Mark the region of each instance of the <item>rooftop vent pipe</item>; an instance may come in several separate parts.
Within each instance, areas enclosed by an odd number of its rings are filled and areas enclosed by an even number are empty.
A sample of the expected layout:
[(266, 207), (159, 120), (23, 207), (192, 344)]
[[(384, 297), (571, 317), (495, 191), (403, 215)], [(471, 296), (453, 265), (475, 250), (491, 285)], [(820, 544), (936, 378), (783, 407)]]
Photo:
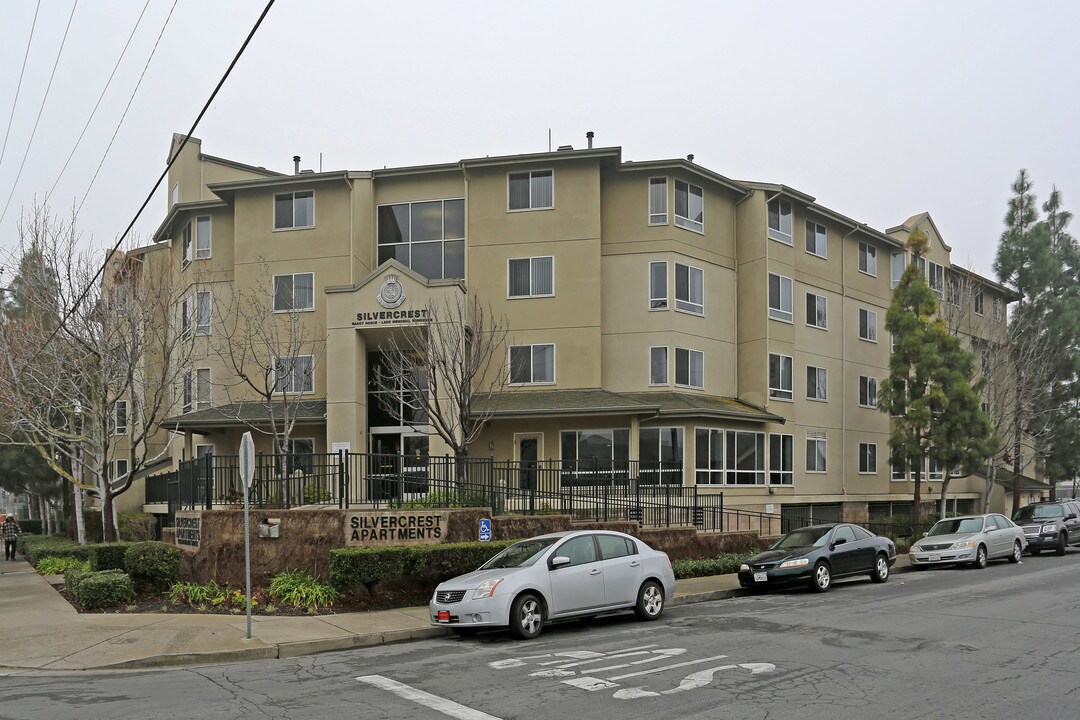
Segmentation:
[(687, 155), (687, 161), (692, 163), (694, 160), (694, 153), (693, 155), (692, 153)]
[(593, 149), (593, 140), (595, 133), (592, 131), (588, 131), (586, 134), (588, 145), (588, 149)]
[(301, 158), (298, 154), (293, 156), (294, 168), (294, 174), (300, 174), (300, 162)]

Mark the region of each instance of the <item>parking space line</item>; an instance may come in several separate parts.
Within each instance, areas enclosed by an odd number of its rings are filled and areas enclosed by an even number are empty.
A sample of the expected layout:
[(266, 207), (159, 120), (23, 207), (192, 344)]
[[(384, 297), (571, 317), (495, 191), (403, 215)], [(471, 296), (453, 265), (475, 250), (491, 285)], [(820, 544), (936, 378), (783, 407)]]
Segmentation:
[(457, 720), (499, 720), (501, 719), (483, 712), (457, 703), (448, 699), (429, 693), (380, 675), (358, 676), (356, 680), (390, 692), (402, 698), (427, 707)]

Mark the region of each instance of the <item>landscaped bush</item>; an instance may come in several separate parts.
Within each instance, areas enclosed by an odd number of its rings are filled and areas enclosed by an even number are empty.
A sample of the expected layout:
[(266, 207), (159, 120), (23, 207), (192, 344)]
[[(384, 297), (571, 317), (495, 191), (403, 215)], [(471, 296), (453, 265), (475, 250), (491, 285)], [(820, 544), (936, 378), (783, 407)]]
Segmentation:
[(71, 598), (76, 598), (77, 587), (78, 583), (90, 572), (88, 568), (79, 567), (71, 569), (64, 573), (64, 578), (65, 590)]
[(160, 542), (133, 543), (127, 550), (125, 556), (125, 568), (138, 592), (148, 591), (165, 592), (179, 579), (181, 566), (181, 551), (175, 546)]
[(338, 592), (331, 586), (322, 582), (303, 571), (286, 571), (273, 576), (269, 589), (269, 594), (271, 598), (287, 605), (309, 610), (316, 610), (322, 607), (330, 607), (337, 600)]
[(67, 557), (47, 556), (40, 559), (36, 566), (37, 573), (43, 575), (51, 575), (64, 574), (69, 571), (74, 570), (79, 570), (88, 571), (90, 567), (89, 563), (73, 557)]
[(128, 542), (119, 542), (93, 545), (89, 546), (89, 552), (90, 570), (97, 571), (112, 569), (126, 570), (125, 559), (127, 550), (135, 544)]
[(483, 493), (471, 492), (436, 491), (426, 494), (423, 498), (404, 502), (399, 505), (403, 508), (415, 508), (419, 509), (436, 508), (457, 508), (490, 507), (491, 499)]
[(374, 585), (385, 580), (397, 578), (408, 578), (424, 583), (436, 584), (445, 580), (474, 570), (497, 553), (516, 541), (496, 541), (400, 547), (350, 548), (332, 550), (330, 564), (330, 582), (336, 589), (349, 592), (362, 586), (370, 590)]
[(61, 557), (72, 557), (82, 560), (89, 560), (89, 546), (83, 546), (58, 535), (46, 535), (44, 536), (24, 536), (19, 539), (18, 549), (32, 565), (36, 565), (43, 558), (48, 556)]
[(122, 541), (135, 542), (151, 541), (155, 539), (157, 534), (157, 521), (153, 514), (140, 512), (122, 512), (118, 514), (119, 536)]
[(747, 554), (723, 553), (714, 558), (695, 560), (678, 560), (671, 563), (676, 579), (683, 579), (733, 573), (737, 572), (741, 564), (745, 562), (751, 555)]
[(92, 543), (99, 543), (103, 541), (103, 532), (102, 517), (100, 511), (86, 511), (84, 514), (84, 529), (87, 542)]
[[(208, 606), (244, 610), (246, 606), (246, 596), (244, 591), (226, 586), (219, 585), (214, 581), (204, 584), (189, 582), (180, 582), (174, 583), (169, 593), (170, 601), (175, 605), (186, 604), (204, 611)], [(253, 611), (259, 606), (259, 600), (253, 591), (252, 604)]]
[(325, 503), (331, 500), (331, 493), (328, 489), (315, 484), (310, 484), (305, 486), (303, 493), (303, 500), (304, 504), (318, 504)]
[(75, 600), (86, 609), (95, 609), (109, 607), (122, 603), (131, 602), (135, 597), (133, 582), (129, 575), (119, 570), (108, 570), (97, 572), (90, 572), (83, 575), (73, 587)]

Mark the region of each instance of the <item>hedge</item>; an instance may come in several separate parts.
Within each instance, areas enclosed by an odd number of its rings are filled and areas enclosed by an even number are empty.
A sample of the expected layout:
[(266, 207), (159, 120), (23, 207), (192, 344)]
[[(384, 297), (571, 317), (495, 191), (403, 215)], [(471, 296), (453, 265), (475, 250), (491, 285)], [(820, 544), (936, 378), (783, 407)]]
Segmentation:
[(29, 520), (20, 520), (19, 525), (23, 533), (23, 534), (40, 535), (42, 532), (42, 520)]
[(181, 562), (181, 551), (175, 546), (161, 542), (144, 542), (130, 545), (126, 550), (124, 566), (130, 576), (135, 588), (140, 592), (148, 591), (165, 592), (180, 578)]
[(408, 578), (424, 583), (436, 584), (461, 574), (472, 572), (498, 552), (518, 541), (496, 541), (396, 547), (332, 549), (329, 570), (331, 585), (342, 591), (352, 591), (362, 586), (369, 590), (382, 581), (395, 578)]
[(118, 514), (119, 532), (119, 538), (123, 541), (135, 542), (152, 541), (157, 537), (157, 521), (153, 514), (141, 512), (122, 512)]
[(126, 570), (125, 559), (127, 550), (136, 543), (119, 542), (94, 545), (90, 546), (89, 557), (91, 570), (96, 571), (115, 569)]
[(678, 560), (671, 563), (676, 579), (681, 579), (734, 573), (738, 571), (741, 564), (752, 555), (747, 554), (723, 553), (716, 557), (696, 560)]
[(119, 570), (107, 570), (82, 574), (72, 587), (73, 595), (77, 602), (86, 609), (94, 609), (108, 607), (124, 602), (131, 602), (135, 597), (132, 579), (129, 575)]
[(89, 546), (84, 546), (58, 535), (28, 536), (23, 535), (18, 542), (18, 549), (32, 565), (36, 565), (40, 559), (47, 556), (62, 557), (71, 557), (81, 560), (89, 560)]

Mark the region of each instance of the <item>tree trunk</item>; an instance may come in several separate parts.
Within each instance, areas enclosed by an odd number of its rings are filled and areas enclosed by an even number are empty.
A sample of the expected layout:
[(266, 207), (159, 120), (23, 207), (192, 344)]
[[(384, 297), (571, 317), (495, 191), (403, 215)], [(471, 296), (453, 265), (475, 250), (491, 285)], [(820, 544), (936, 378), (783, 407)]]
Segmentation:
[(946, 496), (948, 487), (950, 482), (949, 471), (946, 470), (942, 483), (940, 494), (939, 509), (939, 519), (944, 519), (946, 516), (947, 501)]
[(105, 491), (102, 498), (102, 519), (103, 541), (107, 543), (116, 542), (118, 538), (114, 519), (115, 515), (114, 511), (115, 503), (109, 484), (105, 483)]
[(1012, 515), (1019, 511), (1021, 504), (1020, 500), (1021, 490), (1022, 465), (1021, 432), (1022, 424), (1021, 420), (1022, 412), (1023, 380), (1023, 373), (1019, 363), (1017, 363), (1017, 382), (1016, 399), (1014, 407), (1013, 469), (1014, 473), (1012, 511)]
[(917, 527), (921, 518), (921, 473), (922, 467), (925, 463), (921, 459), (920, 467), (915, 470), (914, 475), (914, 480), (915, 484), (913, 496), (912, 522), (913, 530), (917, 534)]
[(86, 545), (86, 532), (85, 521), (83, 511), (83, 490), (81, 486), (76, 485), (74, 490), (73, 513), (75, 518), (76, 532), (76, 540), (81, 545)]
[(992, 457), (988, 462), (988, 469), (986, 485), (986, 490), (984, 494), (983, 513), (985, 514), (990, 512), (990, 505), (995, 483), (997, 466)]

